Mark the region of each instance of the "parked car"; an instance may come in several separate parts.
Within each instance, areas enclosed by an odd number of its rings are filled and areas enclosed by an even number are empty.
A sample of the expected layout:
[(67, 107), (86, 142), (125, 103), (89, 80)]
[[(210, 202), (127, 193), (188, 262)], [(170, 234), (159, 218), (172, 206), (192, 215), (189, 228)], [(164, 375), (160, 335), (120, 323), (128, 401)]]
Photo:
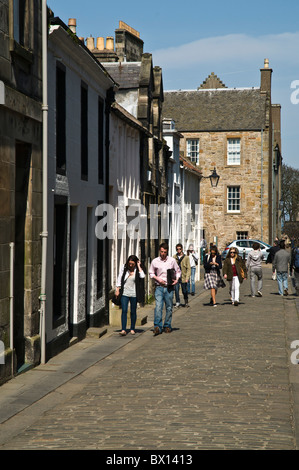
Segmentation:
[(263, 256), (263, 261), (266, 261), (267, 258), (269, 253), (266, 250), (272, 247), (268, 244), (259, 240), (251, 239), (243, 239), (239, 240), (235, 240), (229, 244), (221, 254), (223, 260), (224, 259), (225, 259), (230, 248), (232, 247), (236, 247), (239, 251), (239, 255), (243, 257), (245, 253), (245, 259), (247, 259), (248, 253), (253, 249), (252, 246), (254, 242), (258, 242), (260, 245)]

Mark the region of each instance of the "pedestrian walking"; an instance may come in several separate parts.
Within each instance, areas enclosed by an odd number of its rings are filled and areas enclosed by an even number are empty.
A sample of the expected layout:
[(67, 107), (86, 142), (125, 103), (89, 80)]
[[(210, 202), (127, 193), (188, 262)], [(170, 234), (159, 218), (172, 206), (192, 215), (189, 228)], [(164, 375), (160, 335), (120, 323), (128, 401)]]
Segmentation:
[(272, 263), (272, 280), (276, 280), (276, 271), (273, 265), (274, 258), (275, 254), (280, 248), (278, 239), (275, 239), (273, 243), (273, 246), (266, 250), (269, 254), (266, 261), (266, 264), (271, 263)]
[[(161, 243), (159, 249), (159, 256), (151, 262), (149, 273), (151, 279), (154, 279), (155, 283), (155, 303), (156, 301), (154, 316), (154, 336), (161, 334), (163, 329), (167, 333), (171, 333), (172, 329), (173, 292), (175, 286), (181, 275), (181, 270), (173, 257), (168, 256), (168, 243)], [(165, 303), (166, 311), (165, 317), (163, 325), (163, 309)]]
[(257, 282), (257, 296), (262, 297), (263, 274), (262, 269), (262, 265), (263, 255), (261, 251), (260, 244), (257, 242), (253, 242), (253, 249), (248, 255), (246, 264), (247, 272), (251, 271), (250, 272), (250, 280), (251, 296), (254, 297), (256, 296), (256, 280)]
[(288, 296), (288, 274), (289, 270), (288, 268), (291, 262), (291, 254), (286, 249), (285, 242), (286, 241), (282, 240), (278, 243), (280, 248), (275, 254), (273, 262), (273, 267), (276, 269), (278, 286), (278, 291), (279, 295), (283, 295)]
[(121, 269), (118, 276), (115, 294), (118, 296), (121, 294), (121, 306), (122, 310), (121, 319), (122, 328), (121, 335), (126, 337), (127, 316), (129, 302), (130, 304), (131, 328), (130, 330), (131, 334), (135, 334), (135, 328), (137, 316), (137, 303), (144, 303), (145, 297), (145, 292), (144, 283), (145, 273), (137, 256), (132, 255), (128, 257), (125, 265)]
[(210, 253), (205, 256), (204, 261), (204, 267), (205, 271), (204, 278), (204, 289), (211, 289), (211, 295), (210, 304), (216, 307), (217, 305), (216, 301), (216, 297), (217, 291), (220, 286), (221, 280), (221, 275), (222, 263), (221, 256), (218, 252), (217, 246), (212, 245), (210, 248)]
[(199, 255), (195, 252), (194, 247), (191, 243), (188, 250), (187, 251), (187, 255), (189, 256), (191, 271), (191, 277), (188, 282), (188, 294), (190, 293), (193, 297), (195, 294), (195, 283), (196, 267), (198, 266), (199, 260)]
[(299, 296), (299, 246), (298, 242), (294, 241), (294, 247), (292, 251), (291, 256), (290, 274), (295, 276), (294, 277), (294, 284), (296, 295)]
[(180, 307), (180, 299), (179, 290), (181, 285), (182, 292), (184, 299), (185, 304), (183, 306), (188, 308), (188, 287), (187, 285), (190, 279), (191, 275), (191, 269), (189, 256), (185, 255), (183, 251), (183, 247), (181, 243), (176, 244), (176, 253), (173, 257), (176, 261), (181, 271), (181, 276), (178, 282), (175, 286), (175, 291), (176, 307)]
[(243, 259), (239, 255), (239, 250), (235, 247), (231, 247), (228, 252), (227, 256), (223, 264), (223, 272), (224, 278), (228, 280), (230, 284), (230, 291), (232, 304), (235, 306), (239, 306), (240, 296), (240, 285), (247, 277), (247, 271), (245, 263)]

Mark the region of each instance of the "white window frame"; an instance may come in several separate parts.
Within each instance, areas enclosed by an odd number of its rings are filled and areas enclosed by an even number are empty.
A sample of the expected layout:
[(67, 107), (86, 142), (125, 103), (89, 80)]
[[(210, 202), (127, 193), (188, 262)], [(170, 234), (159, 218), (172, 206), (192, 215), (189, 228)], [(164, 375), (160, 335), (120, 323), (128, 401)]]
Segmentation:
[(240, 213), (241, 207), (241, 187), (239, 186), (228, 186), (227, 189), (227, 212), (230, 213)]
[(239, 138), (228, 138), (227, 141), (227, 164), (230, 165), (240, 165), (241, 161), (241, 139)]
[(187, 138), (186, 141), (186, 155), (191, 161), (192, 162), (198, 165), (199, 163), (199, 139), (193, 138)]

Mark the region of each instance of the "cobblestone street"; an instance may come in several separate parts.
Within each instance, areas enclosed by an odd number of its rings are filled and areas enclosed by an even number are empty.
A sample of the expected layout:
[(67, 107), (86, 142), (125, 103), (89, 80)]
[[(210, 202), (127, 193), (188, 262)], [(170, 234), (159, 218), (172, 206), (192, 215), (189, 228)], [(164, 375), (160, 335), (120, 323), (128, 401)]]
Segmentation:
[(228, 286), (218, 292), (219, 307), (214, 308), (209, 305), (209, 292), (203, 291), (203, 281), (199, 283), (196, 296), (190, 298), (190, 307), (174, 310), (172, 334), (152, 335), (153, 307), (147, 307), (148, 323), (140, 327), (136, 336), (120, 337), (118, 328), (112, 328), (107, 335), (99, 339), (87, 338), (45, 364), (15, 378), (0, 388), (0, 449), (87, 449), (124, 450), (271, 449), (296, 450), (298, 446), (299, 365), (291, 363), (291, 342), (299, 339), (298, 298), (293, 295), (281, 298), (277, 293), (277, 283), (271, 279), (271, 269), (264, 266), (263, 298), (251, 298), (249, 280), (245, 281), (241, 287), (240, 306), (231, 306)]

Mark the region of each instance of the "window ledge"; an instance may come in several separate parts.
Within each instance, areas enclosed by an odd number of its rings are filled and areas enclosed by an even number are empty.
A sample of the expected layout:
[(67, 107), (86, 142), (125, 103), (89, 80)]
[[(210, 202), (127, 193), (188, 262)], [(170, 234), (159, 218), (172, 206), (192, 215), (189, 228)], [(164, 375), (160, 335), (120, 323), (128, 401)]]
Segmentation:
[(12, 38), (10, 40), (10, 51), (11, 55), (21, 58), (29, 64), (33, 64), (33, 52), (30, 51), (21, 45), (16, 41)]

